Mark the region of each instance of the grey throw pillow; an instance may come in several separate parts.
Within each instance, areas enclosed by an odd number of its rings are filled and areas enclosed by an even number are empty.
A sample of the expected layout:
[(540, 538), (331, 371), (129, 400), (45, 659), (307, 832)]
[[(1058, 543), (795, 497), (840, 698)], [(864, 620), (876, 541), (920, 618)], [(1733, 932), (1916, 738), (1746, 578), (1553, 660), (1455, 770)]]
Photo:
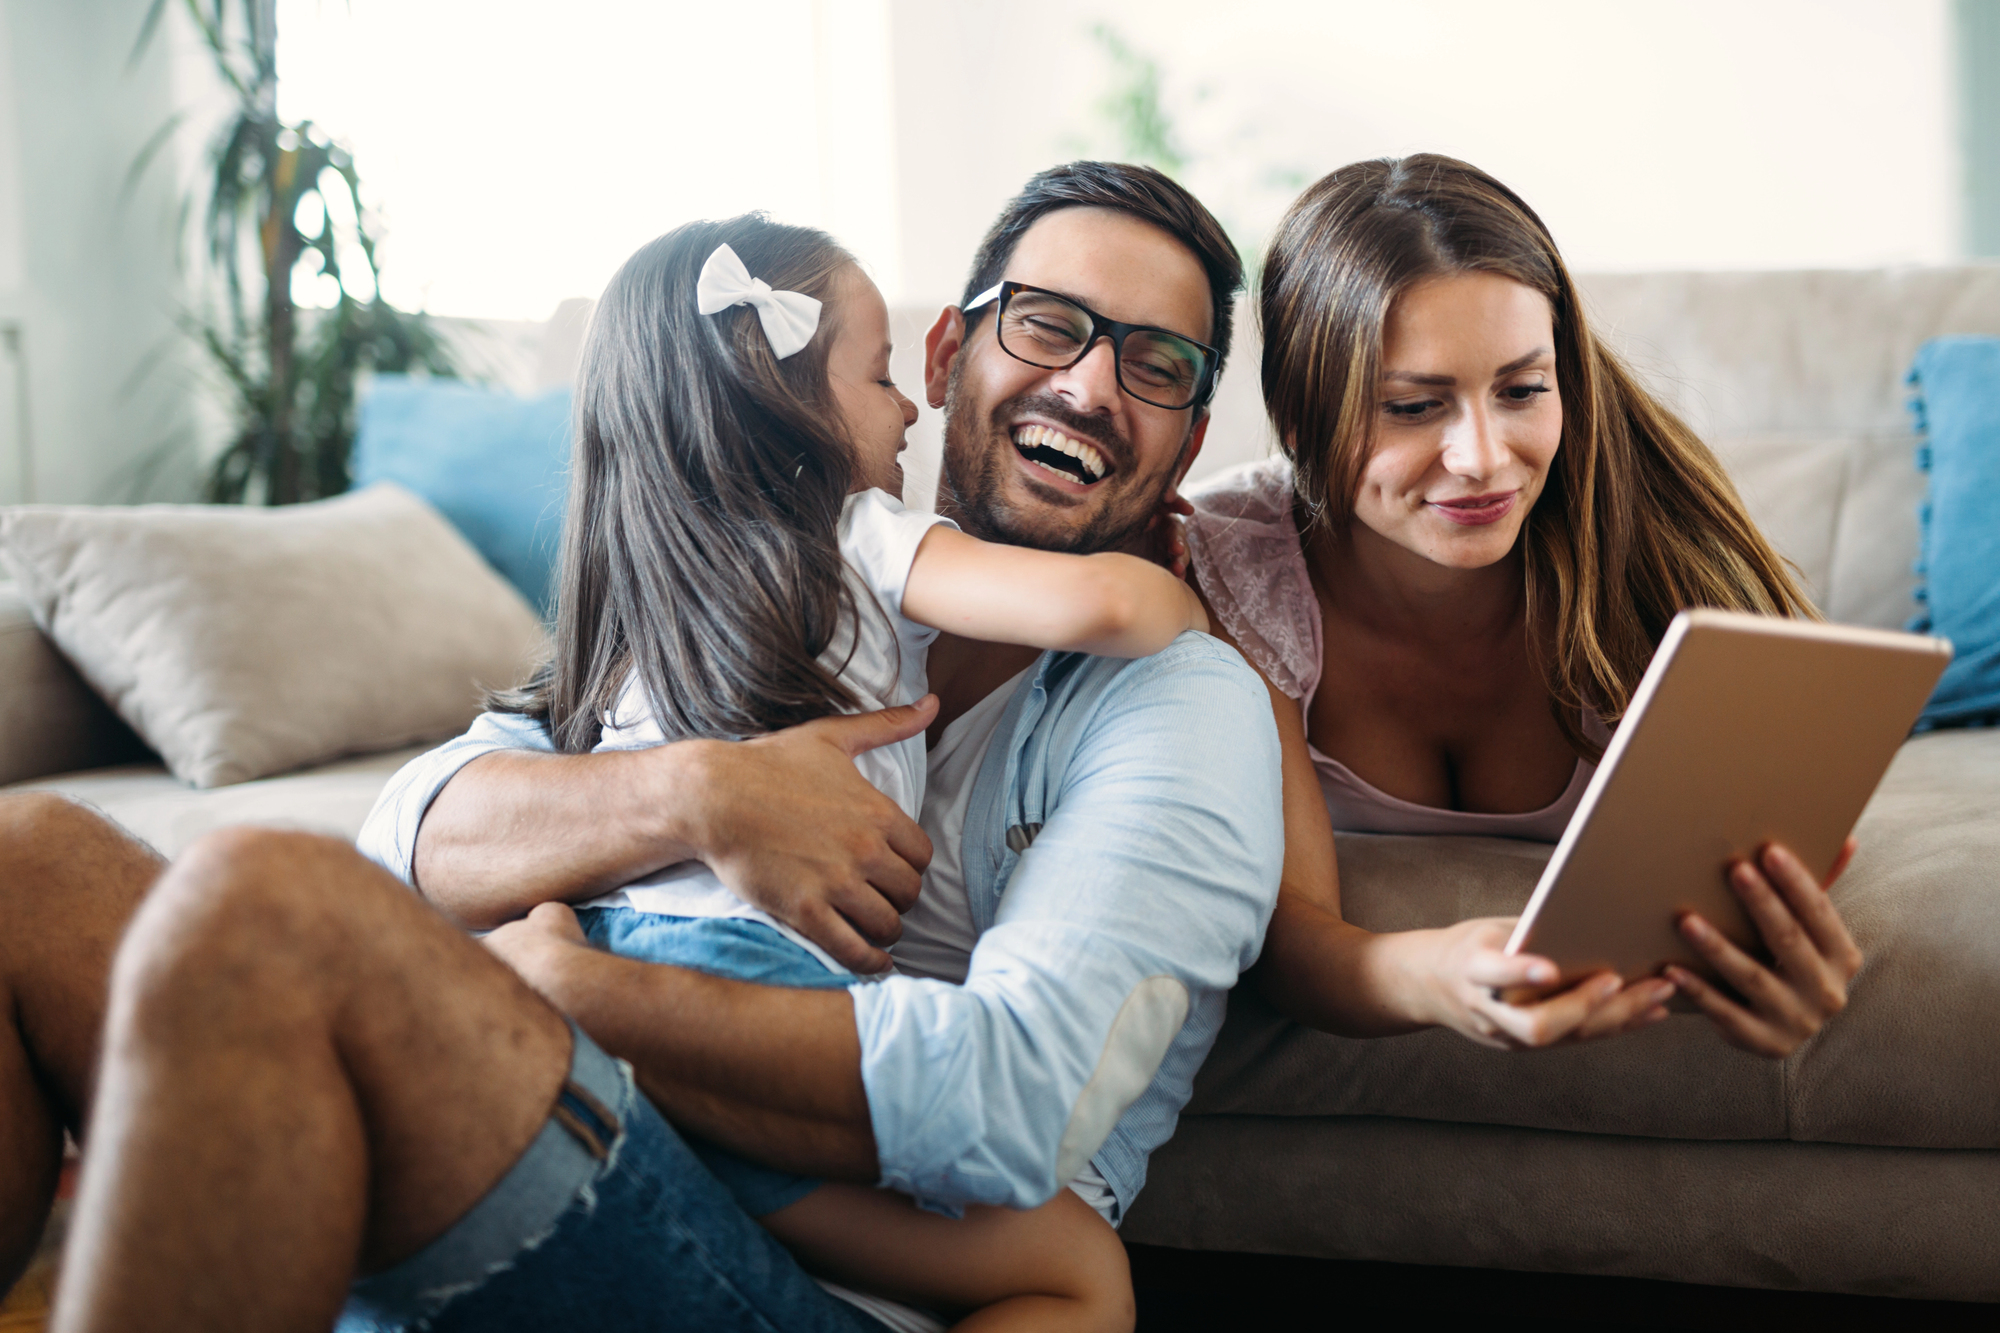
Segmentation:
[(544, 627), (525, 601), (431, 507), (398, 486), (383, 484), (333, 500), (281, 508), (210, 506), (77, 507), (31, 506), (0, 510), (0, 552), (40, 626), (85, 678), (187, 783), (206, 788), (254, 779), (347, 754), (366, 753), (453, 734), (477, 715), (481, 687), (507, 687), (523, 679), (544, 647)]

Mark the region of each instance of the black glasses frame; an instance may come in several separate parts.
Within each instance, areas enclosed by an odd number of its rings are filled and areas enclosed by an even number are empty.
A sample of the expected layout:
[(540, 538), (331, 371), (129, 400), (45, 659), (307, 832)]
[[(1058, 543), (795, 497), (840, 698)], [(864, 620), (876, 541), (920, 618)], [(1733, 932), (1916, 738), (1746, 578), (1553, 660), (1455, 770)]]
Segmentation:
[[(1101, 339), (1109, 338), (1113, 345), (1114, 371), (1121, 391), (1141, 402), (1167, 410), (1190, 410), (1205, 406), (1214, 390), (1219, 356), (1217, 349), (1170, 329), (1111, 320), (1066, 294), (1015, 281), (1003, 281), (969, 302), (962, 310), (968, 316), (990, 304), (996, 304), (996, 343), (1012, 358), (1043, 369), (1067, 369), (1081, 362)], [(1000, 321), (1013, 296), (1024, 291), (1057, 298), (1081, 311), (1090, 321), (1090, 329), (1075, 357), (1066, 362), (1051, 364), (1033, 360), (1010, 349), (999, 335)], [(1128, 387), (1122, 373), (1123, 341), (1133, 333), (1165, 334), (1200, 350), (1207, 356), (1195, 391), (1189, 402), (1177, 405), (1161, 403)]]

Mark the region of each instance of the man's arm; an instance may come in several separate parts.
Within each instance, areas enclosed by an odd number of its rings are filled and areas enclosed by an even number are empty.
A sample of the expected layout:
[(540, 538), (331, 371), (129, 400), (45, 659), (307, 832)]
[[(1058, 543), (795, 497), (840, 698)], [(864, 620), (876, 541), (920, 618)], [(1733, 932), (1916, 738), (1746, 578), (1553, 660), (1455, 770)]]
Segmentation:
[(540, 902), (583, 901), (679, 860), (703, 860), (735, 893), (785, 921), (857, 972), (878, 971), (889, 963), (881, 948), (900, 936), (899, 914), (914, 902), (930, 852), (928, 838), (896, 805), (861, 778), (852, 761), (858, 752), (917, 734), (934, 716), (934, 700), (878, 713), (828, 718), (745, 742), (682, 742), (639, 751), (557, 756), (540, 724), (520, 716), (487, 714), (464, 736), (406, 765), (387, 785), (359, 838), (361, 848), (466, 926), (483, 929), (518, 917)]
[(677, 967), (623, 958), (589, 947), (572, 912), (547, 905), (489, 935), (485, 942), (555, 1006), (573, 1017), (607, 1052), (631, 1062), (642, 1089), (675, 1125), (748, 1158), (794, 1172), (873, 1184), (879, 1176), (851, 999), (846, 992), (776, 988), (716, 977)]
[[(947, 1209), (975, 1202), (1028, 1207), (1043, 1204), (1090, 1155), (1149, 1081), (1187, 1012), (1187, 995), (1218, 995), (1253, 961), (1274, 899), (1282, 851), (1278, 744), (1261, 683), (1236, 655), (1210, 640), (1187, 637), (1158, 657), (1127, 665), (1101, 697), (1067, 704), (1083, 731), (1047, 800), (1054, 808), (1007, 883), (998, 916), (980, 940), (964, 987), (901, 976), (836, 992), (768, 988), (591, 951), (565, 908), (545, 907), (488, 937), (488, 944), (610, 1051), (632, 1062), (646, 1091), (675, 1123), (754, 1160), (809, 1174), (883, 1183)], [(1120, 1070), (1113, 1029), (1130, 1030), (1157, 1027), (1144, 1067)], [(967, 826), (967, 865), (1002, 845), (1006, 829)]]

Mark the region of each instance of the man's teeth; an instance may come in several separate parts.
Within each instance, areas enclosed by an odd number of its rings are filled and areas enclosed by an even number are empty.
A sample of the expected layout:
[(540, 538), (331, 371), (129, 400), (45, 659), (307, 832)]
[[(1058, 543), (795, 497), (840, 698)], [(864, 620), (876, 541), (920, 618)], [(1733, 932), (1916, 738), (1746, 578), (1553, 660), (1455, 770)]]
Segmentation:
[(1018, 429), (1013, 436), (1016, 446), (1024, 451), (1038, 447), (1049, 449), (1076, 458), (1092, 481), (1102, 478), (1107, 470), (1107, 465), (1100, 452), (1088, 443), (1071, 438), (1049, 427), (1031, 425)]

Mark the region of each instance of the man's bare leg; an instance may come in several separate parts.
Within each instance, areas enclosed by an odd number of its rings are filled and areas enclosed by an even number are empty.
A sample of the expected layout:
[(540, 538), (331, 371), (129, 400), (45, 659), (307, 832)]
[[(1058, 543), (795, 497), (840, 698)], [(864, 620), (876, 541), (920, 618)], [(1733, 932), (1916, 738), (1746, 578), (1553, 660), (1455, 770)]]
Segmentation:
[(86, 807), (51, 794), (29, 793), (0, 798), (0, 1016), (0, 1197), (0, 1293), (8, 1289), (28, 1262), (47, 1216), (59, 1169), (62, 1131), (66, 1126), (80, 1138), (91, 1097), (111, 958), (128, 920), (165, 865), (156, 853)]
[(114, 966), (99, 1098), (52, 1327), (62, 1330), (327, 1329), (355, 1272), (388, 1268), (444, 1232), (513, 1165), (545, 1122), (568, 1069), (571, 1042), (564, 1021), (501, 963), (346, 844), (307, 835), (243, 829), (204, 838), (174, 863), (137, 915)]

